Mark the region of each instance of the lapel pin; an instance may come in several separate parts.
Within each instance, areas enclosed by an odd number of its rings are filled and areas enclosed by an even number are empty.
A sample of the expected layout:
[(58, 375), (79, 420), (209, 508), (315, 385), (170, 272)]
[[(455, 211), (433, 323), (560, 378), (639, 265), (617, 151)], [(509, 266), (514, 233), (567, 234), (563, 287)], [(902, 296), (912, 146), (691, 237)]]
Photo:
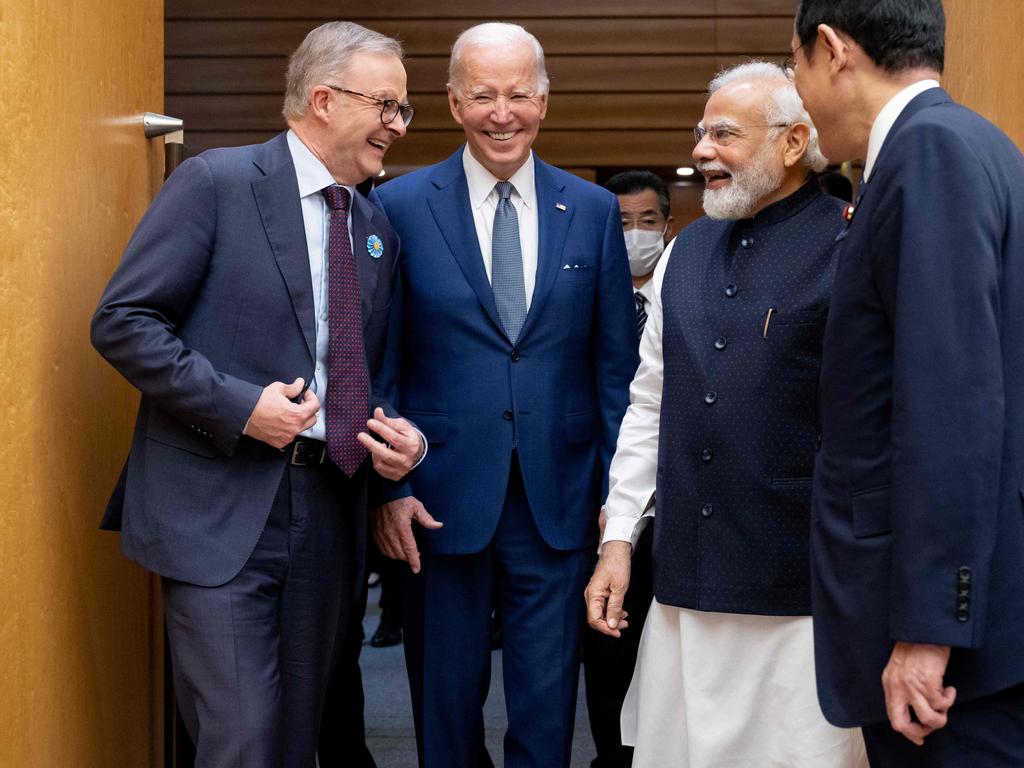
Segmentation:
[(558, 210), (562, 211), (566, 211), (567, 209), (565, 204), (561, 203), (556, 203), (555, 206)]
[(366, 244), (367, 250), (370, 256), (375, 259), (380, 259), (384, 250), (382, 241), (377, 234), (371, 234), (367, 239)]
[(852, 222), (854, 216), (855, 208), (853, 205), (848, 205), (845, 210), (844, 217), (846, 222)]

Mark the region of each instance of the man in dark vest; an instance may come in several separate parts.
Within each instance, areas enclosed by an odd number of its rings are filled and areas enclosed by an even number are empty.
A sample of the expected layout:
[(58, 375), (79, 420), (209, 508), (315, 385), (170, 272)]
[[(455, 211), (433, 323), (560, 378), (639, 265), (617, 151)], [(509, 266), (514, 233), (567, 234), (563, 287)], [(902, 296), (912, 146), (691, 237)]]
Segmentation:
[(623, 741), (635, 745), (634, 766), (761, 768), (766, 765), (854, 768), (865, 763), (860, 732), (835, 728), (825, 721), (816, 703), (808, 564), (811, 478), (816, 436), (815, 395), (820, 350), (835, 264), (834, 241), (843, 224), (843, 203), (822, 194), (812, 175), (827, 164), (817, 148), (816, 133), (790, 81), (777, 65), (754, 61), (721, 74), (711, 84), (703, 119), (696, 129), (694, 159), (707, 184), (703, 202), (706, 215), (678, 235), (658, 264), (638, 368), (611, 469), (601, 558), (587, 591), (589, 622), (597, 630), (616, 637), (630, 625), (621, 606), (630, 581), (630, 554), (649, 518), (654, 517), (654, 599), (644, 625), (636, 671), (621, 714)]

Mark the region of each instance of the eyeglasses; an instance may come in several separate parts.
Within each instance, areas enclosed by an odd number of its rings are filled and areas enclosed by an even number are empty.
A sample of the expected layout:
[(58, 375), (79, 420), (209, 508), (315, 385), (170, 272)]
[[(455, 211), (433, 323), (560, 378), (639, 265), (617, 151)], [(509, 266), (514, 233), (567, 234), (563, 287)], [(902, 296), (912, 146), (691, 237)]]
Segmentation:
[(362, 93), (329, 84), (324, 84), (335, 91), (361, 97), (379, 105), (381, 109), (380, 116), (381, 123), (386, 126), (392, 122), (396, 116), (401, 115), (402, 122), (406, 126), (410, 125), (415, 113), (415, 108), (410, 104), (402, 104), (394, 99), (381, 99)]
[(725, 147), (732, 143), (735, 139), (740, 138), (739, 130), (753, 128), (775, 128), (790, 127), (790, 123), (777, 123), (773, 124), (737, 126), (714, 125), (709, 128), (698, 126), (693, 129), (695, 141), (697, 145), (707, 136), (715, 146)]
[(796, 53), (803, 47), (803, 43), (792, 50), (791, 54), (786, 58), (780, 66), (787, 73), (794, 72), (797, 65), (796, 62)]

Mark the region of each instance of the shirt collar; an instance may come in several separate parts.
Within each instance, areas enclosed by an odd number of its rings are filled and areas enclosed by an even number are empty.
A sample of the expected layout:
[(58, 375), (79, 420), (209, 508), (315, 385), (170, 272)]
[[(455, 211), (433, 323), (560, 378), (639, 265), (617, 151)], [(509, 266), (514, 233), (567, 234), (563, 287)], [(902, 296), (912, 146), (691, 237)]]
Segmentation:
[[(334, 178), (323, 164), (291, 129), (287, 131), (287, 142), (296, 173), (300, 199), (319, 192), (326, 187), (337, 184)], [(347, 189), (351, 196), (355, 196), (355, 187), (346, 185), (340, 185)]]
[[(474, 157), (467, 146), (463, 149), (462, 160), (467, 182), (471, 205), (475, 209), (479, 208), (492, 193), (495, 186), (500, 180), (491, 173)], [(534, 207), (536, 194), (535, 187), (535, 170), (532, 149), (527, 159), (523, 164), (508, 180), (512, 183), (514, 190), (527, 208)]]
[(879, 153), (890, 131), (904, 109), (919, 94), (927, 90), (940, 87), (939, 81), (932, 79), (925, 79), (911, 84), (892, 97), (878, 114), (871, 128), (862, 179), (866, 181), (869, 177)]

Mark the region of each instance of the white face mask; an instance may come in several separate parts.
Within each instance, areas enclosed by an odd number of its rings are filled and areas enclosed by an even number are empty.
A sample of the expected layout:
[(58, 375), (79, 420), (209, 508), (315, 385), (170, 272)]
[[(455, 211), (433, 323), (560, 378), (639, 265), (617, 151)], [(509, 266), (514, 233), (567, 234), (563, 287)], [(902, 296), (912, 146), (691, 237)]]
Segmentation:
[(635, 277), (640, 277), (652, 273), (664, 249), (664, 234), (668, 224), (661, 232), (636, 228), (624, 231), (624, 235), (631, 273)]

